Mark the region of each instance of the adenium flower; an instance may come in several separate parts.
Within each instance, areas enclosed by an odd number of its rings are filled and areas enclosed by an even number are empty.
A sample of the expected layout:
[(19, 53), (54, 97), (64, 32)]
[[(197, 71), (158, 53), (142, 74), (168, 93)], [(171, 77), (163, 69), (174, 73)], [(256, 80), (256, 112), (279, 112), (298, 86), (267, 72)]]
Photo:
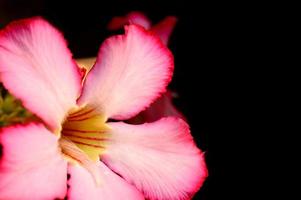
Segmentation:
[(203, 154), (196, 146), (190, 134), (188, 125), (183, 120), (173, 117), (166, 117), (152, 123), (133, 125), (118, 120), (129, 119), (150, 105), (160, 94), (164, 93), (173, 73), (173, 56), (158, 37), (138, 25), (125, 25), (125, 34), (110, 37), (101, 45), (96, 62), (85, 77), (72, 58), (62, 34), (41, 18), (37, 17), (13, 22), (0, 32), (0, 80), (8, 91), (22, 102), (23, 106), (39, 118), (37, 121), (3, 127), (0, 131), (1, 154), (0, 163), (0, 199), (60, 199), (64, 198), (75, 199), (189, 199), (202, 185), (207, 175)]

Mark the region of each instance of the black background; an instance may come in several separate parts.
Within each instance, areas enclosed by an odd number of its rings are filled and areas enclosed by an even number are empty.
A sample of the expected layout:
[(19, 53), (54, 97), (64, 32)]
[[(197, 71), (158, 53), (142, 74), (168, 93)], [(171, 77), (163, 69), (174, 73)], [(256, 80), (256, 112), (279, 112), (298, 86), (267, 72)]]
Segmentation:
[(0, 0), (0, 28), (12, 20), (25, 17), (40, 15), (44, 17), (61, 30), (69, 42), (69, 46), (75, 57), (95, 56), (102, 41), (113, 32), (106, 31), (106, 25), (113, 16), (122, 15), (134, 10), (142, 11), (155, 23), (159, 21), (168, 15), (178, 16), (179, 21), (171, 38), (169, 46), (175, 57), (175, 73), (170, 88), (179, 94), (179, 98), (175, 100), (175, 103), (188, 119), (192, 132), (197, 144), (206, 154), (206, 160), (209, 170), (209, 176), (204, 185), (193, 199), (220, 199), (233, 198), (238, 191), (234, 186), (235, 181), (231, 177), (226, 178), (225, 174), (229, 174), (231, 146), (228, 142), (235, 135), (230, 125), (235, 123), (229, 118), (233, 115), (234, 109), (232, 110), (233, 102), (239, 102), (239, 97), (233, 99), (233, 92), (232, 87), (235, 83), (233, 75), (239, 60), (232, 58), (242, 56), (239, 52), (239, 35), (242, 30), (234, 27), (232, 19), (237, 18), (232, 12), (231, 5), (218, 3), (205, 3), (188, 0), (184, 1), (134, 0), (130, 1), (120, 0), (111, 0), (92, 2), (87, 0), (79, 2), (45, 1), (32, 0), (28, 1), (14, 0)]

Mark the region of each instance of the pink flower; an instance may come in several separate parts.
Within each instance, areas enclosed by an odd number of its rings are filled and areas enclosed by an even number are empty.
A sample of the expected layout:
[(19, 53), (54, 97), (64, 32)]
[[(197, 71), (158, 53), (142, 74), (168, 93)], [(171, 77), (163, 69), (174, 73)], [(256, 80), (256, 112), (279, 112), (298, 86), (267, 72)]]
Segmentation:
[(63, 198), (67, 195), (69, 199), (188, 199), (200, 188), (207, 175), (203, 154), (196, 146), (190, 134), (188, 125), (181, 119), (171, 117), (163, 118), (155, 122), (138, 125), (132, 125), (121, 122), (109, 122), (108, 119), (123, 120), (129, 119), (150, 105), (164, 91), (171, 78), (173, 69), (173, 56), (156, 36), (137, 25), (127, 25), (125, 34), (107, 38), (100, 48), (96, 63), (83, 80), (79, 69), (72, 58), (62, 34), (41, 18), (32, 18), (13, 22), (0, 32), (0, 80), (8, 91), (23, 102), (24, 106), (38, 117), (41, 121), (5, 127), (0, 130), (0, 140), (2, 155), (0, 161), (0, 199), (48, 199)]

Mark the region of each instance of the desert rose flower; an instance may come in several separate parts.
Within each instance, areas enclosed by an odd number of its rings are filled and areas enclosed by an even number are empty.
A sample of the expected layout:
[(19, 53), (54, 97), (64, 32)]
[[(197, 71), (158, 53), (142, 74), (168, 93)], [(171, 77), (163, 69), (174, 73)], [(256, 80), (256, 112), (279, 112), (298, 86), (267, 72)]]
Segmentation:
[[(85, 78), (72, 58), (62, 34), (41, 18), (37, 17), (13, 22), (0, 32), (0, 79), (5, 88), (39, 119), (38, 121), (1, 127), (0, 134), (1, 153), (0, 164), (0, 199), (61, 199), (67, 196), (70, 199), (189, 199), (201, 186), (207, 175), (203, 154), (196, 146), (190, 134), (188, 125), (182, 119), (171, 117), (163, 118), (155, 122), (138, 125), (130, 125), (118, 120), (129, 119), (150, 105), (159, 95), (165, 91), (173, 73), (173, 56), (158, 37), (138, 25), (129, 25), (125, 27), (125, 34), (110, 37), (101, 45), (96, 62)], [(112, 123), (107, 119), (116, 119)]]

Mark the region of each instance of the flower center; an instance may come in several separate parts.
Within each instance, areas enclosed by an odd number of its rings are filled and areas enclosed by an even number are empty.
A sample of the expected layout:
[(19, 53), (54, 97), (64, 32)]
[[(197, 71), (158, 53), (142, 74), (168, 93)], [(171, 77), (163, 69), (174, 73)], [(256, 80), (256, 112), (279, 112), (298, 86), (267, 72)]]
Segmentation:
[[(110, 128), (106, 125), (105, 121), (106, 121), (105, 117), (96, 113), (94, 108), (85, 107), (71, 112), (63, 124), (61, 134), (61, 140), (65, 140), (72, 143), (88, 156), (90, 160), (95, 161), (99, 161), (99, 156), (105, 149), (105, 142), (109, 136), (107, 132)], [(66, 154), (71, 157), (73, 156), (68, 154), (67, 149), (62, 148), (62, 152)]]
[(105, 150), (106, 140), (108, 140), (109, 136), (108, 130), (110, 130), (109, 126), (104, 122), (106, 122), (106, 118), (100, 114), (96, 113), (95, 109), (88, 107), (77, 109), (70, 112), (70, 113), (62, 125), (62, 129), (59, 141), (62, 153), (69, 163), (78, 164), (88, 170), (94, 179), (98, 186), (100, 182), (99, 177), (99, 171), (96, 164), (99, 159), (99, 155)]

